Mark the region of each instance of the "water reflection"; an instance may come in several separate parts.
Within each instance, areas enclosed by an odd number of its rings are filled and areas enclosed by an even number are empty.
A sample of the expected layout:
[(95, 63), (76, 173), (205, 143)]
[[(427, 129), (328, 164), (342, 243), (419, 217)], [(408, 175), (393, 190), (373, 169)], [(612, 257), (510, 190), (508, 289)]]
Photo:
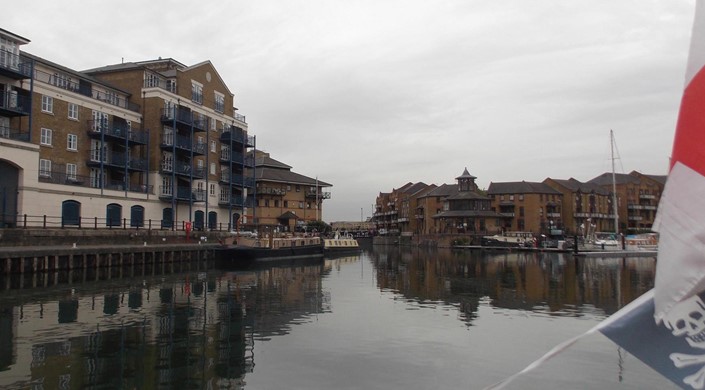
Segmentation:
[(594, 312), (596, 308), (605, 315), (609, 315), (651, 288), (654, 282), (655, 258), (576, 258), (569, 254), (555, 253), (515, 252), (500, 253), (414, 250), (406, 251), (393, 249), (385, 251), (379, 250), (371, 256), (377, 270), (379, 288), (393, 291), (412, 301), (456, 305), (463, 314), (463, 319), (471, 326), (481, 299), (489, 299), (492, 306), (501, 308), (525, 310), (544, 313), (555, 316), (579, 316), (586, 311)]
[[(438, 309), (456, 313), (464, 328), (477, 327), (483, 306), (504, 309), (504, 313), (525, 313), (555, 317), (607, 316), (653, 286), (654, 259), (578, 259), (565, 255), (520, 252), (497, 254), (379, 248), (361, 255), (326, 260), (324, 264), (296, 267), (278, 267), (251, 271), (235, 272), (188, 268), (184, 270), (112, 270), (109, 276), (101, 272), (60, 276), (51, 274), (7, 279), (0, 295), (0, 387), (36, 389), (175, 388), (246, 388), (245, 376), (280, 378), (266, 366), (256, 368), (258, 344), (293, 336), (292, 330), (315, 326), (322, 333), (319, 317), (347, 316), (341, 302), (336, 307), (333, 291), (349, 291), (352, 278), (337, 275), (347, 270), (359, 270), (359, 280), (374, 276), (376, 290), (405, 302), (406, 310)], [(338, 318), (336, 338), (360, 337), (359, 332), (342, 328), (349, 317)], [(360, 295), (350, 298), (367, 301), (357, 303), (374, 312), (379, 302)], [(325, 362), (334, 346), (319, 345), (316, 357)], [(391, 360), (404, 361), (410, 354), (401, 352)], [(429, 315), (411, 320), (422, 327)], [(375, 383), (380, 388), (394, 388), (393, 384)], [(408, 323), (401, 323), (387, 325), (402, 329)], [(358, 354), (361, 343), (351, 340)], [(361, 326), (352, 318), (350, 326)], [(290, 343), (288, 351), (297, 346)]]

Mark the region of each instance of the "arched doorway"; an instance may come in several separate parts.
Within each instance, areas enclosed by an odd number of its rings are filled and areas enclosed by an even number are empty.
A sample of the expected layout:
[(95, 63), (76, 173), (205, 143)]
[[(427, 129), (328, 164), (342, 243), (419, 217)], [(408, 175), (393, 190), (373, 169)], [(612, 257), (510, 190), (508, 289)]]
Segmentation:
[(135, 227), (135, 228), (144, 226), (144, 207), (139, 205), (136, 205), (131, 207), (130, 224), (131, 227)]
[(164, 228), (172, 228), (173, 224), (173, 213), (171, 208), (164, 208), (162, 214), (161, 227)]
[(81, 204), (77, 201), (73, 200), (67, 200), (62, 202), (62, 226), (80, 226), (81, 220), (81, 215), (80, 208)]
[(118, 204), (112, 203), (107, 205), (106, 210), (106, 226), (111, 227), (117, 227), (121, 226), (122, 212), (122, 206)]
[(204, 212), (200, 210), (199, 210), (195, 212), (194, 225), (194, 230), (203, 230), (204, 226)]
[(210, 211), (208, 214), (208, 226), (209, 230), (215, 230), (217, 227), (217, 212), (213, 211)]
[(2, 181), (0, 183), (0, 228), (9, 227), (16, 227), (17, 219), (17, 197), (19, 177), (19, 168), (4, 161), (0, 161), (0, 177), (2, 177)]

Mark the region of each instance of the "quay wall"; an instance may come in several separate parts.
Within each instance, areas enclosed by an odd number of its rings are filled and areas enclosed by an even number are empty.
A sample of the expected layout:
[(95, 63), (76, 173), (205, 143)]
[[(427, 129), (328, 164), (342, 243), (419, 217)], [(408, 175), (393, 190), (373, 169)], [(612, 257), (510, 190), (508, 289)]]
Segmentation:
[(186, 231), (135, 229), (67, 229), (53, 228), (49, 229), (29, 228), (25, 229), (14, 228), (12, 229), (0, 229), (0, 253), (3, 247), (68, 245), (73, 246), (74, 242), (77, 246), (94, 245), (145, 245), (152, 245), (182, 243), (217, 243), (230, 233), (215, 231), (201, 231), (191, 232), (187, 240)]
[(161, 245), (144, 245), (64, 246), (5, 247), (0, 248), (0, 274), (24, 274), (79, 270), (84, 269), (117, 268), (153, 267), (167, 264), (201, 262), (214, 258), (217, 244), (183, 244)]

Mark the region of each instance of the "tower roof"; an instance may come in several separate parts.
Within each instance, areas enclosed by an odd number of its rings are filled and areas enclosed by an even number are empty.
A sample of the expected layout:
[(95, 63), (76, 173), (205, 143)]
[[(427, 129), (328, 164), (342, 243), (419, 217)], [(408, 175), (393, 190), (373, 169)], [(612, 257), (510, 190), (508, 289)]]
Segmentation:
[(465, 167), (464, 171), (461, 176), (457, 177), (456, 176), (456, 180), (463, 179), (476, 179), (476, 177), (472, 175), (468, 172), (467, 167)]

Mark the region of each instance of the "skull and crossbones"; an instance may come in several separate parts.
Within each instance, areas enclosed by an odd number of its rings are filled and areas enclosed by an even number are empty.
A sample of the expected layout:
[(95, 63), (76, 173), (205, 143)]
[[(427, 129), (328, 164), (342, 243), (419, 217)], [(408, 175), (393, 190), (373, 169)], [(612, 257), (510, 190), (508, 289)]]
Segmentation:
[[(678, 304), (668, 313), (664, 319), (664, 324), (671, 332), (673, 336), (684, 337), (690, 346), (696, 348), (705, 349), (705, 303), (696, 295)], [(680, 368), (696, 365), (703, 365), (696, 373), (683, 378), (683, 382), (689, 385), (694, 389), (701, 389), (705, 388), (705, 354), (701, 355), (695, 355), (680, 353), (673, 353), (669, 355), (675, 367)]]

